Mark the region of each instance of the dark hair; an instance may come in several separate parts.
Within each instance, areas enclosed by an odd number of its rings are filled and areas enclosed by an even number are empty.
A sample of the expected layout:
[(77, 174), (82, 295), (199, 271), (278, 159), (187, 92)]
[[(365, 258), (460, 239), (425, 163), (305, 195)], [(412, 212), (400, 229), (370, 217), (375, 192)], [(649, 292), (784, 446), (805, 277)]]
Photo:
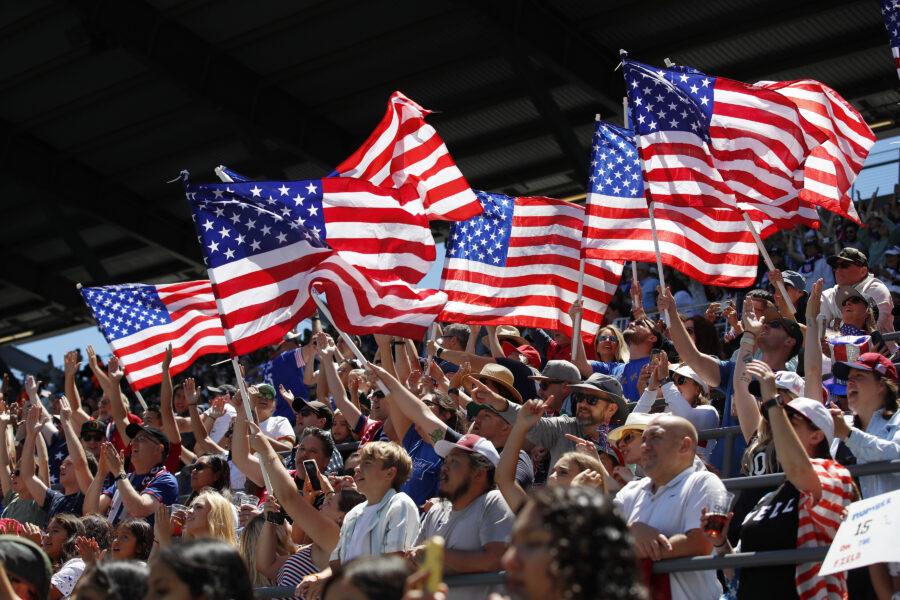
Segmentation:
[[(230, 469), (228, 462), (223, 456), (215, 453), (204, 453), (198, 456), (194, 464), (201, 458), (208, 458), (206, 462), (210, 465), (217, 478), (209, 485), (203, 487), (205, 488), (211, 488), (225, 496), (230, 497), (232, 491)], [(189, 506), (191, 501), (196, 497), (199, 491), (193, 489), (185, 504)]]
[(79, 580), (78, 587), (89, 586), (96, 588), (106, 600), (141, 600), (146, 595), (148, 582), (149, 570), (145, 563), (134, 560), (99, 561), (98, 562), (88, 566)]
[(336, 568), (324, 587), (322, 597), (326, 596), (329, 588), (337, 581), (341, 579), (347, 580), (370, 600), (395, 600), (402, 597), (406, 578), (411, 573), (408, 563), (399, 556), (377, 555), (370, 555), (357, 558)]
[(694, 332), (696, 341), (695, 345), (700, 352), (720, 359), (724, 358), (724, 353), (721, 338), (714, 324), (710, 323), (703, 315), (686, 316), (678, 315), (684, 323), (691, 322)]
[(745, 298), (756, 298), (761, 299), (774, 304), (774, 296), (769, 292), (763, 289), (753, 289), (748, 292), (745, 296)]
[(153, 546), (154, 534), (152, 526), (146, 520), (132, 517), (124, 520), (117, 527), (127, 527), (136, 539), (135, 554), (134, 559), (146, 561), (149, 556)]
[(614, 510), (612, 502), (601, 491), (586, 487), (553, 486), (541, 488), (529, 501), (526, 507), (532, 506), (542, 523), (542, 527), (552, 534), (549, 548), (551, 559), (547, 567), (548, 575), (562, 586), (561, 597), (571, 599), (601, 598), (615, 600), (638, 600), (648, 597), (642, 585), (632, 541), (625, 523)]
[(189, 587), (192, 597), (196, 598), (205, 597), (205, 600), (254, 600), (254, 593), (246, 565), (237, 550), (232, 546), (220, 541), (204, 539), (193, 539), (165, 547), (158, 555), (158, 561), (171, 569), (180, 580)]
[(335, 444), (333, 438), (326, 432), (319, 428), (310, 426), (304, 428), (298, 440), (298, 445), (305, 438), (310, 435), (314, 436), (321, 441), (323, 448), (323, 452), (325, 457), (330, 459), (334, 451)]
[(92, 538), (96, 541), (100, 550), (109, 550), (114, 532), (114, 528), (106, 518), (96, 514), (90, 514), (82, 517), (81, 520), (85, 531), (84, 536), (89, 539)]
[(86, 456), (86, 461), (90, 472), (92, 476), (96, 475), (99, 467), (98, 462), (94, 456), (94, 455), (89, 452), (85, 452)]
[(891, 419), (898, 410), (898, 383), (888, 378), (881, 378), (887, 388), (883, 395), (882, 417), (886, 419)]
[(469, 466), (474, 469), (481, 469), (485, 470), (486, 474), (487, 489), (490, 490), (495, 487), (495, 474), (496, 468), (492, 462), (485, 456), (477, 452), (469, 452)]
[(54, 516), (49, 522), (48, 527), (56, 522), (66, 531), (67, 539), (63, 544), (61, 554), (58, 560), (54, 562), (56, 566), (62, 564), (78, 555), (75, 545), (77, 537), (84, 535), (85, 531), (83, 523), (79, 517), (70, 513), (61, 513)]
[(366, 497), (358, 491), (350, 489), (342, 489), (338, 494), (338, 507), (340, 511), (345, 513), (350, 511), (354, 507), (359, 504), (366, 501)]

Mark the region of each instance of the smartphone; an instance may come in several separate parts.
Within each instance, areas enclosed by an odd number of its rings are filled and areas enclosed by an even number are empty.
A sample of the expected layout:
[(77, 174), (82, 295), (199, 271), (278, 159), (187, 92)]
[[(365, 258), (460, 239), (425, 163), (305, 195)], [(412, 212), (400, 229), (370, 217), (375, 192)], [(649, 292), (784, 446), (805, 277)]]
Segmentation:
[(285, 516), (281, 510), (275, 512), (271, 512), (267, 513), (266, 518), (267, 521), (272, 523), (279, 524), (284, 524), (285, 520)]
[(650, 353), (650, 365), (652, 366), (659, 362), (659, 357), (662, 351), (661, 349), (653, 349)]
[(314, 460), (304, 460), (303, 465), (307, 478), (313, 490), (317, 492), (322, 490), (321, 483), (318, 477), (318, 468)]
[(442, 582), (443, 576), (443, 570), (444, 550), (445, 542), (443, 536), (435, 536), (425, 541), (424, 558), (420, 570), (429, 570), (429, 575), (424, 584), (424, 590), (426, 594), (433, 594), (438, 591), (438, 585)]
[(877, 349), (885, 343), (884, 339), (882, 335), (879, 331), (874, 331), (869, 335), (871, 336), (872, 346), (871, 351), (878, 351)]

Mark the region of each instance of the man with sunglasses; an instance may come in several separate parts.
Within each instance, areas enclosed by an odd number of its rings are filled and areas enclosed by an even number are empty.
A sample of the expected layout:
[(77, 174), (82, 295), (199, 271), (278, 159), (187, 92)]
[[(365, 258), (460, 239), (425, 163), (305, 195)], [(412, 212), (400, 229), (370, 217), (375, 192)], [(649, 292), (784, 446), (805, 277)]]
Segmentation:
[(98, 459), (101, 451), (103, 442), (108, 441), (106, 435), (106, 426), (102, 421), (96, 420), (90, 420), (82, 423), (80, 434), (80, 439), (85, 450), (91, 453), (94, 457)]
[[(623, 332), (623, 337), (628, 347), (630, 359), (624, 368), (620, 377), (625, 398), (633, 403), (639, 400), (642, 391), (638, 389), (638, 383), (643, 367), (651, 361), (651, 352), (656, 349), (661, 349), (663, 345), (663, 335), (657, 324), (651, 320), (645, 318), (632, 321)], [(673, 305), (670, 314), (675, 315), (676, 310)]]
[(570, 386), (581, 383), (581, 375), (577, 367), (569, 361), (561, 360), (552, 360), (547, 362), (540, 376), (532, 376), (528, 378), (539, 382), (539, 395), (545, 403), (550, 403), (546, 411), (549, 416), (565, 415), (573, 416), (575, 411), (572, 399), (572, 390)]
[(824, 315), (827, 324), (841, 319), (842, 307), (837, 304), (837, 290), (843, 286), (852, 286), (864, 296), (873, 299), (879, 311), (878, 324), (878, 330), (884, 333), (893, 331), (893, 301), (886, 285), (869, 272), (868, 265), (868, 259), (864, 253), (854, 248), (845, 247), (836, 255), (829, 257), (828, 264), (833, 268), (836, 285), (823, 291), (820, 315)]

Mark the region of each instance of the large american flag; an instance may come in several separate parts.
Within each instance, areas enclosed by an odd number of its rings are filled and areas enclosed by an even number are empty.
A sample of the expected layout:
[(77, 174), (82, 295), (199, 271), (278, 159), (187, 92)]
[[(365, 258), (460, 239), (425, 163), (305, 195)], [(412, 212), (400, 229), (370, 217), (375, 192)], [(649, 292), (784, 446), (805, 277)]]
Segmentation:
[(199, 356), (207, 354), (227, 353), (227, 348), (212, 289), (208, 280), (159, 285), (127, 284), (82, 288), (81, 293), (91, 313), (114, 353), (124, 366), (126, 377), (132, 389), (140, 389), (161, 382), (161, 366), (167, 344), (173, 345), (173, 357), (170, 366), (170, 374), (182, 372)]
[(891, 48), (895, 66), (900, 77), (900, 1), (896, 0), (881, 0), (881, 7), (885, 22), (886, 27), (889, 33)]
[(228, 197), (263, 203), (271, 209), (294, 221), (293, 229), (305, 227), (325, 242), (350, 264), (354, 265), (365, 275), (380, 281), (403, 281), (416, 284), (428, 272), (436, 256), (433, 237), (420, 200), (411, 186), (407, 185), (397, 189), (377, 187), (369, 182), (348, 178), (327, 178), (320, 180), (286, 181), (253, 181), (222, 166), (216, 169), (218, 176), (233, 180), (205, 186), (217, 198)]
[(397, 90), (390, 98), (385, 116), (370, 136), (358, 150), (336, 168), (336, 175), (367, 180), (380, 186), (399, 187), (410, 182), (416, 187), (423, 202), (427, 216), (432, 219), (462, 221), (480, 213), (481, 207), (474, 193), (451, 157), (443, 141), (432, 126), (423, 118), (432, 112), (422, 107)]
[[(441, 285), (448, 295), (448, 303), (439, 318), (444, 321), (492, 325), (505, 324), (563, 330), (571, 335), (572, 325), (568, 311), (576, 297), (584, 213), (584, 207), (560, 200), (542, 197), (516, 198), (478, 191), (477, 195), (485, 209), (482, 215), (451, 225)], [(586, 260), (583, 289), (583, 327), (586, 332), (596, 332), (621, 276), (622, 262)]]
[[(372, 274), (380, 274), (380, 267), (364, 271), (349, 262), (332, 244), (339, 245), (353, 238), (350, 232), (333, 235), (326, 208), (336, 206), (355, 189), (363, 200), (362, 206), (335, 209), (363, 243), (362, 251), (355, 256), (363, 262), (366, 252), (385, 254), (408, 247), (393, 234), (403, 207), (394, 190), (376, 187), (367, 182), (338, 178), (300, 182), (272, 182), (278, 192), (264, 195), (259, 181), (203, 184), (188, 183), (185, 174), (185, 187), (230, 352), (234, 355), (245, 354), (263, 346), (279, 342), (293, 326), (316, 310), (310, 289), (324, 291), (337, 327), (354, 334), (380, 332), (412, 338), (422, 337), (447, 300), (441, 291), (415, 289), (406, 283), (378, 281)], [(403, 268), (403, 253), (396, 259), (398, 268)]]
[(783, 82), (760, 82), (755, 85), (772, 90), (788, 98), (797, 106), (807, 125), (821, 132), (828, 139), (820, 146), (813, 148), (805, 163), (804, 187), (800, 192), (800, 199), (851, 219), (859, 223), (860, 219), (850, 196), (851, 188), (864, 163), (875, 140), (875, 136), (861, 115), (833, 89), (817, 81), (807, 79)]
[(814, 207), (798, 199), (803, 187), (804, 163), (811, 149), (825, 141), (825, 136), (813, 128), (806, 127), (795, 105), (788, 99), (770, 90), (689, 70), (656, 69), (625, 59), (626, 86), (650, 200), (689, 206), (733, 207), (746, 211), (759, 226), (763, 237), (799, 223), (818, 228), (818, 214)]
[[(598, 117), (594, 131), (590, 179), (587, 197), (584, 236), (584, 256), (595, 259), (628, 260), (656, 262), (647, 201), (645, 197), (638, 152), (632, 132), (602, 121)], [(755, 282), (758, 253), (756, 245), (739, 212), (727, 207), (693, 207), (657, 200), (653, 204), (662, 262), (704, 284), (734, 287), (747, 287)]]

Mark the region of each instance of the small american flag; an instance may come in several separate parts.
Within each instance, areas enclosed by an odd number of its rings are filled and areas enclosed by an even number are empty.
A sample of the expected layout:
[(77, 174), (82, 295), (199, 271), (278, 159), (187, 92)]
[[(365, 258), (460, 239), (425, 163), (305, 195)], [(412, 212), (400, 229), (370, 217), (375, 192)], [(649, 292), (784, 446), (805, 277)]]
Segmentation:
[[(340, 178), (299, 182), (268, 182), (276, 191), (264, 194), (261, 182), (189, 184), (185, 175), (185, 186), (230, 353), (237, 356), (280, 341), (297, 323), (315, 310), (311, 287), (324, 291), (337, 326), (348, 333), (361, 334), (379, 332), (413, 338), (422, 337), (446, 301), (446, 295), (440, 291), (415, 289), (398, 280), (378, 281), (384, 276), (383, 261), (357, 267), (368, 258), (394, 261), (396, 270), (419, 267), (418, 262), (405, 263), (409, 242), (392, 236), (407, 213), (396, 190), (378, 188), (367, 182)], [(348, 243), (354, 241), (354, 231), (360, 242), (357, 253)], [(351, 264), (346, 257), (348, 253), (359, 262)], [(336, 221), (341, 221), (338, 229), (331, 229)]]
[(891, 48), (895, 66), (900, 77), (900, 1), (896, 0), (881, 0), (881, 7), (885, 22), (886, 27), (889, 33)]
[[(568, 311), (577, 296), (582, 229), (584, 222), (584, 208), (565, 201), (548, 198), (514, 198), (499, 194), (476, 192), (484, 208), (484, 213), (465, 222), (451, 224), (441, 288), (447, 292), (448, 302), (439, 320), (490, 325), (504, 324), (562, 330), (571, 335), (572, 325)], [(585, 265), (583, 295), (583, 331), (595, 331), (599, 326), (621, 276), (622, 262), (586, 260)]]
[(755, 85), (775, 91), (794, 102), (804, 119), (806, 125), (823, 133), (828, 139), (820, 146), (813, 148), (804, 165), (804, 187), (800, 192), (800, 199), (860, 223), (860, 219), (849, 194), (875, 140), (875, 136), (861, 115), (833, 89), (817, 81), (811, 80), (797, 80), (784, 82), (760, 82)]
[(130, 284), (82, 288), (81, 293), (91, 313), (114, 353), (124, 366), (126, 377), (132, 389), (140, 389), (161, 382), (161, 365), (167, 344), (173, 344), (173, 356), (169, 371), (173, 375), (183, 371), (199, 356), (227, 352), (224, 334), (217, 310), (212, 288), (208, 280), (156, 285)]
[(385, 116), (364, 144), (337, 168), (335, 175), (366, 180), (380, 186), (400, 187), (408, 183), (414, 184), (423, 202), (426, 213), (430, 219), (461, 221), (481, 213), (481, 207), (473, 191), (452, 159), (443, 141), (432, 126), (426, 123), (424, 117), (431, 113), (397, 90), (390, 98)]
[[(640, 164), (632, 132), (597, 119), (594, 132), (590, 180), (587, 198), (584, 237), (584, 256), (593, 259), (656, 261), (648, 208), (644, 193)], [(657, 200), (653, 204), (662, 262), (704, 284), (746, 288), (755, 281), (758, 258), (757, 247), (740, 214), (731, 208), (683, 206)]]
[(780, 229), (793, 227), (799, 223), (818, 228), (818, 215), (814, 207), (798, 199), (803, 185), (804, 163), (811, 149), (825, 141), (825, 136), (814, 128), (805, 127), (797, 108), (789, 99), (767, 89), (683, 69), (674, 70), (656, 69), (627, 59), (625, 65), (626, 86), (646, 182), (649, 200), (686, 206), (731, 207), (746, 211), (759, 226), (761, 237), (769, 236)]

